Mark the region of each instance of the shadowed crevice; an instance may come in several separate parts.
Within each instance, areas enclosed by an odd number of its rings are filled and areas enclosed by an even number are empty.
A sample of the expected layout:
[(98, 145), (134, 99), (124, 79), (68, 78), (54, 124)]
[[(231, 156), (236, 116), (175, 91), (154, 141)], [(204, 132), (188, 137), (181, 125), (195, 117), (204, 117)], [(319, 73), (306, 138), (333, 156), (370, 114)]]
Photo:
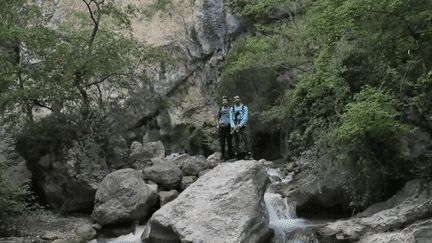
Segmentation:
[(150, 243), (181, 243), (180, 237), (174, 231), (171, 227), (164, 226), (160, 224), (157, 222), (152, 222), (149, 237), (147, 241), (145, 242)]

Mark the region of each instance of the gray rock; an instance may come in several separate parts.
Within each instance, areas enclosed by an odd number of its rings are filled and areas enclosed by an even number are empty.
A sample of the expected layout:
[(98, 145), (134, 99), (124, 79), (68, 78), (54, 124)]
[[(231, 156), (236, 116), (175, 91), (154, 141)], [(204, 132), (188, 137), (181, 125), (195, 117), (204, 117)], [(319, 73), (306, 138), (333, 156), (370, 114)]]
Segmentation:
[(430, 147), (432, 140), (428, 133), (419, 130), (415, 131), (410, 131), (405, 134), (400, 140), (399, 145), (400, 143), (400, 152), (402, 159), (409, 161), (417, 159), (421, 156), (425, 155), (429, 157), (428, 154), (430, 154)]
[(172, 153), (168, 155), (165, 157), (166, 160), (171, 161), (180, 155), (179, 153)]
[(132, 169), (124, 169), (113, 172), (104, 178), (96, 194), (92, 216), (94, 221), (102, 225), (110, 224), (118, 222), (123, 222), (139, 220), (143, 219), (147, 214), (149, 208), (155, 204), (157, 196), (144, 182), (138, 172)]
[(181, 190), (184, 190), (192, 184), (197, 180), (197, 177), (195, 176), (183, 176), (181, 184)]
[(145, 167), (151, 165), (149, 162), (150, 162), (151, 158), (155, 157), (153, 153), (150, 152), (152, 151), (145, 150), (143, 145), (140, 143), (136, 141), (134, 141), (131, 146), (131, 152), (129, 156), (129, 163), (133, 162), (138, 168), (136, 169), (142, 169), (139, 167)]
[(322, 176), (318, 179), (311, 180), (308, 173), (303, 172), (295, 176), (293, 180), (288, 185), (278, 189), (278, 193), (286, 197), (293, 199), (296, 203), (298, 212), (307, 209), (311, 205), (319, 205), (325, 208), (329, 208), (333, 207), (337, 205), (348, 205), (348, 199), (344, 196), (344, 192), (342, 186), (334, 181), (332, 176)]
[(148, 151), (153, 154), (153, 157), (160, 158), (165, 158), (165, 149), (163, 143), (160, 141), (156, 141), (158, 142), (149, 142), (143, 145), (145, 146), (143, 147), (145, 151)]
[(160, 191), (159, 193), (160, 205), (161, 209), (164, 205), (178, 197), (179, 194), (178, 191), (174, 190), (169, 190), (171, 191)]
[[(318, 230), (320, 236), (321, 234), (320, 242), (324, 243), (329, 242), (351, 242), (355, 241), (366, 242), (393, 242), (403, 242), (399, 240), (408, 239), (405, 242), (430, 242), (430, 236), (432, 236), (432, 221), (426, 221), (419, 223), (415, 222), (421, 219), (432, 213), (432, 199), (430, 196), (432, 192), (430, 183), (426, 183), (424, 188), (418, 190), (399, 204), (389, 209), (378, 212), (369, 217), (361, 218), (353, 218), (346, 220), (340, 220), (326, 225)], [(420, 187), (421, 183), (420, 181), (407, 182), (406, 188), (412, 187), (413, 188)], [(413, 223), (400, 232), (389, 232), (404, 227), (413, 222)]]
[(150, 165), (158, 165), (163, 163), (167, 161), (168, 160), (166, 160), (162, 158), (153, 158), (149, 161), (151, 162)]
[(157, 194), (159, 189), (159, 188), (156, 182), (154, 182), (150, 180), (149, 179), (148, 183), (145, 184), (151, 189), (152, 193)]
[(427, 243), (431, 242), (432, 236), (432, 220), (427, 220), (425, 222), (413, 225), (411, 234), (412, 236), (415, 240), (415, 242), (420, 243)]
[(73, 211), (90, 207), (93, 203), (96, 191), (100, 183), (109, 172), (104, 168), (105, 160), (99, 156), (101, 150), (96, 146), (83, 147), (80, 143), (74, 141), (72, 148), (64, 148), (62, 154), (48, 154), (42, 158), (37, 163), (33, 163), (28, 167), (34, 176), (38, 179), (37, 183), (42, 188), (50, 206), (55, 211), (59, 211), (64, 212)]
[(377, 203), (370, 206), (364, 211), (354, 216), (354, 218), (361, 217), (369, 217), (378, 212), (392, 208), (400, 204), (416, 193), (418, 193), (419, 188), (420, 190), (420, 185), (419, 180), (412, 180), (414, 181), (407, 182), (403, 188), (399, 191), (392, 197), (384, 202)]
[(44, 233), (41, 237), (41, 239), (51, 241), (55, 240), (59, 238), (58, 235), (52, 232), (48, 232), (50, 231), (46, 232), (44, 232)]
[(185, 160), (184, 165), (181, 169), (184, 175), (191, 175), (195, 176), (199, 174), (198, 173), (206, 169), (207, 167), (207, 165), (205, 157), (201, 155), (196, 155), (198, 156), (192, 156), (189, 158)]
[(93, 225), (87, 225), (87, 224), (81, 226), (75, 230), (75, 241), (80, 242), (86, 242), (91, 240), (95, 237), (97, 233), (95, 229), (91, 226)]
[(272, 161), (268, 161), (264, 159), (260, 159), (259, 161), (258, 159), (258, 163), (260, 163), (264, 165), (266, 167), (274, 167), (274, 163)]
[(122, 136), (118, 135), (117, 136), (111, 137), (109, 139), (110, 146), (112, 146), (113, 150), (109, 153), (107, 155), (107, 161), (110, 167), (113, 168), (119, 168), (123, 166), (124, 166), (127, 161), (128, 157), (128, 149), (126, 141)]
[(150, 219), (142, 236), (143, 241), (150, 242), (189, 242), (193, 243), (204, 242), (225, 243), (244, 242), (253, 243), (262, 241), (269, 231), (268, 224), (268, 218), (263, 197), (268, 180), (267, 174), (263, 166), (255, 161), (239, 161), (235, 163), (226, 163), (214, 168), (211, 172), (207, 173), (181, 193), (178, 198), (156, 211)]
[(213, 168), (219, 165), (222, 161), (222, 156), (221, 152), (216, 152), (207, 157), (207, 163), (209, 168)]
[(140, 154), (144, 152), (144, 149), (143, 145), (139, 142), (135, 141), (131, 144), (131, 148), (130, 159), (138, 159), (138, 157)]
[(97, 223), (93, 224), (92, 225), (93, 229), (97, 230), (95, 231), (100, 231), (102, 229), (102, 225), (101, 225)]
[(62, 239), (58, 239), (51, 242), (52, 243), (70, 243), (70, 241)]
[(165, 158), (165, 160), (170, 161), (178, 165), (181, 170), (184, 167), (185, 163), (186, 160), (191, 157), (189, 154), (171, 154)]
[[(6, 170), (4, 176), (13, 182), (21, 182), (23, 183), (32, 179), (32, 174), (27, 168), (25, 160), (20, 156), (21, 158), (18, 163), (11, 167)], [(0, 159), (2, 162), (6, 163), (6, 158), (2, 159), (1, 157)]]
[(411, 236), (402, 234), (398, 232), (393, 232), (389, 233), (385, 233), (375, 234), (371, 236), (366, 237), (357, 242), (359, 243), (401, 243), (414, 242)]
[[(0, 238), (0, 243), (40, 243), (45, 243), (46, 241), (39, 238), (31, 237), (9, 237), (5, 238)], [(56, 240), (52, 242), (59, 241), (57, 240)]]
[(177, 188), (180, 186), (182, 178), (182, 172), (179, 167), (175, 164), (171, 162), (162, 162), (162, 163), (145, 168), (142, 171), (145, 179), (149, 179), (166, 188), (171, 189)]
[(212, 170), (213, 169), (206, 169), (204, 170), (200, 172), (199, 172), (197, 177), (200, 178), (201, 177), (208, 172)]

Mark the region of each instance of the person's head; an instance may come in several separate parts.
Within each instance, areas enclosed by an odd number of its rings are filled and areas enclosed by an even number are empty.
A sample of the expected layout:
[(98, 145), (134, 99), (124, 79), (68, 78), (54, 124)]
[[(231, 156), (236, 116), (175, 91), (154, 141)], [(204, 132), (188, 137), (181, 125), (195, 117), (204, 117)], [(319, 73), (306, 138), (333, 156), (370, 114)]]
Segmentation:
[(222, 99), (222, 104), (223, 106), (227, 106), (229, 102), (229, 100), (227, 96), (223, 96)]
[(240, 105), (241, 100), (239, 95), (235, 95), (237, 96), (234, 96), (234, 102), (236, 105)]

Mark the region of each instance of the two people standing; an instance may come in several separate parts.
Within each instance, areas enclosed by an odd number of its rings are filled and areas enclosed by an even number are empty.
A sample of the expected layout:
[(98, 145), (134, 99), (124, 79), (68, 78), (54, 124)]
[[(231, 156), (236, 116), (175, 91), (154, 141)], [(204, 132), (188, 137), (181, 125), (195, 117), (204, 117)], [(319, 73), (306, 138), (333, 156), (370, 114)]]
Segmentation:
[[(236, 95), (238, 96), (234, 96), (234, 106), (230, 108), (228, 104), (229, 100), (227, 96), (223, 96), (222, 101), (222, 107), (220, 107), (216, 117), (217, 118), (216, 125), (219, 132), (220, 143), (221, 147), (222, 158), (224, 161), (232, 159), (232, 158), (237, 159), (243, 158), (248, 159), (253, 159), (252, 154), (250, 143), (249, 135), (248, 120), (248, 107), (241, 103), (240, 96)], [(232, 147), (232, 138), (234, 138), (235, 144), (235, 150), (233, 154)], [(244, 151), (243, 154), (240, 150), (240, 143), (244, 143)], [(228, 147), (228, 154), (226, 154), (225, 147), (226, 143)]]

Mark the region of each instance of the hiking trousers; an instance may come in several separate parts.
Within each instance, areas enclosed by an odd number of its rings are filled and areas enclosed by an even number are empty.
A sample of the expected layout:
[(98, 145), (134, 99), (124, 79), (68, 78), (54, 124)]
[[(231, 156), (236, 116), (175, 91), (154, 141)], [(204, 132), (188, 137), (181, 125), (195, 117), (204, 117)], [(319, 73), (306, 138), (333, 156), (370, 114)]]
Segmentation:
[(246, 126), (242, 126), (244, 127), (241, 127), (239, 132), (235, 132), (231, 135), (234, 137), (235, 145), (235, 152), (237, 156), (241, 156), (240, 155), (242, 151), (240, 151), (240, 143), (243, 143), (244, 145), (244, 153), (252, 153), (251, 148), (248, 131), (248, 127)]
[[(222, 159), (231, 159), (233, 155), (232, 150), (232, 143), (231, 128), (229, 125), (225, 127), (220, 127), (219, 130), (220, 145), (221, 147)], [(228, 150), (228, 154), (226, 154), (225, 147), (226, 143), (227, 144)]]

